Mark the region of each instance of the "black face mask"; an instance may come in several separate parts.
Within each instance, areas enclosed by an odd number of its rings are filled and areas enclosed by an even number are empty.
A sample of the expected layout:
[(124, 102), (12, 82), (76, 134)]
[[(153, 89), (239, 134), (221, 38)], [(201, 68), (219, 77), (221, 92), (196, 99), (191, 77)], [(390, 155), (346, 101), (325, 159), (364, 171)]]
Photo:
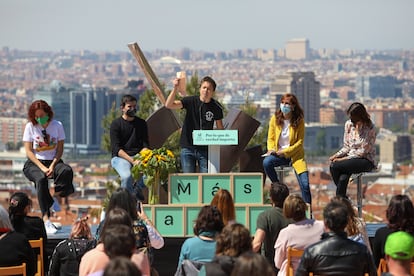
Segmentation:
[(125, 114), (129, 117), (134, 117), (137, 111), (136, 109), (130, 109), (126, 111)]

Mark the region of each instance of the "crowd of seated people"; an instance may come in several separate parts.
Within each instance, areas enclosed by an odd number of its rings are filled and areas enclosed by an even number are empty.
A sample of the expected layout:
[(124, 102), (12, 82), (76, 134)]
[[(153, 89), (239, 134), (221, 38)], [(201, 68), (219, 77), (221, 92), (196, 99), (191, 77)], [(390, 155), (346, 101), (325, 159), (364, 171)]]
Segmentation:
[[(254, 241), (250, 231), (243, 224), (237, 223), (231, 214), (226, 224), (217, 205), (202, 206), (194, 222), (194, 237), (188, 238), (183, 242), (179, 253), (178, 264), (170, 264), (176, 268), (176, 275), (216, 275), (254, 275), (251, 271), (265, 271), (266, 275), (287, 275), (287, 247), (303, 250), (303, 255), (293, 263), (294, 275), (306, 275), (310, 273), (328, 275), (376, 275), (380, 258), (385, 261), (389, 270), (382, 275), (398, 275), (398, 269), (406, 271), (414, 254), (414, 208), (411, 199), (405, 195), (393, 195), (386, 211), (388, 222), (386, 226), (378, 229), (372, 240), (372, 251), (366, 233), (366, 224), (362, 219), (357, 217), (354, 208), (348, 199), (340, 196), (333, 198), (323, 209), (323, 221), (308, 218), (306, 214), (307, 204), (299, 194), (288, 195), (287, 191), (283, 194), (281, 214), (288, 223), (282, 227), (274, 244), (275, 252), (272, 262), (259, 252), (253, 252)], [(155, 246), (162, 248), (164, 241), (161, 235), (149, 220), (140, 204), (140, 210), (136, 210), (136, 200), (127, 189), (119, 188), (113, 195), (108, 206), (106, 216), (99, 228), (97, 241), (93, 236), (86, 217), (76, 220), (73, 224), (70, 236), (59, 243), (50, 257), (50, 266), (44, 268), (48, 275), (113, 275), (120, 275), (129, 270), (131, 275), (158, 275), (157, 271), (151, 269), (150, 250), (141, 250), (152, 246), (151, 234), (154, 240), (161, 243)], [(28, 241), (42, 236), (45, 232), (42, 220), (26, 216), (31, 205), (29, 196), (23, 193), (16, 193), (9, 199), (9, 212), (0, 206), (0, 246), (12, 254), (0, 254), (0, 266), (11, 266), (26, 263), (27, 275), (34, 275), (36, 270), (35, 255)], [(220, 197), (231, 198), (230, 192), (226, 190), (218, 190)], [(33, 228), (36, 224), (40, 226), (38, 230), (26, 231)], [(235, 208), (232, 200), (227, 207)], [(274, 189), (282, 187), (274, 182)], [(404, 241), (404, 247), (397, 245)], [(356, 254), (344, 254), (352, 251)], [(137, 221), (142, 223), (138, 228)]]

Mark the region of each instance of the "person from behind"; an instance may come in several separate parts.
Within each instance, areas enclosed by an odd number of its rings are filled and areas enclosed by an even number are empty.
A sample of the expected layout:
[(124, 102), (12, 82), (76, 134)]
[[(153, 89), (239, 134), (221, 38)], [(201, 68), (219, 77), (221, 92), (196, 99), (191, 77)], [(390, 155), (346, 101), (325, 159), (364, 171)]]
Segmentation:
[(261, 275), (272, 276), (276, 275), (272, 267), (265, 257), (260, 254), (252, 252), (251, 250), (240, 255), (234, 264), (234, 268), (230, 276), (246, 276)]
[[(47, 239), (47, 235), (44, 222), (41, 218), (34, 216), (30, 216), (27, 214), (31, 211), (32, 205), (32, 201), (25, 192), (16, 192), (10, 197), (9, 204), (9, 208), (8, 208), (10, 220), (12, 224), (15, 231), (24, 234), (28, 240), (37, 240), (41, 238), (43, 239), (43, 248), (46, 249)], [(45, 253), (43, 263), (45, 268), (47, 267), (48, 261), (47, 256)], [(35, 251), (35, 255), (39, 252)]]
[(126, 210), (119, 208), (114, 208), (108, 213), (103, 226), (101, 236), (96, 247), (85, 253), (81, 260), (79, 268), (79, 276), (85, 276), (94, 273), (98, 273), (92, 275), (102, 275), (105, 268), (111, 259), (117, 256), (125, 256), (130, 258), (137, 266), (143, 275), (150, 275), (150, 266), (148, 257), (144, 252), (136, 250), (136, 237), (132, 225), (132, 221)]
[(306, 203), (311, 207), (311, 193), (309, 183), (309, 176), (305, 156), (304, 146), (305, 128), (304, 113), (296, 96), (287, 92), (281, 98), (280, 103), (280, 107), (270, 119), (269, 126), (267, 144), (267, 152), (263, 162), (264, 171), (272, 182), (279, 182), (278, 176), (274, 167), (290, 165), (291, 164), (295, 172), (301, 190), (302, 196)]
[(125, 275), (132, 276), (140, 276), (142, 275), (140, 271), (136, 266), (129, 258), (124, 257), (120, 256), (122, 257), (116, 257), (109, 262), (104, 271), (103, 276), (127, 276)]
[(121, 180), (121, 187), (128, 189), (129, 192), (134, 195), (140, 200), (144, 200), (141, 189), (145, 187), (145, 186), (142, 180), (137, 183), (138, 186), (134, 187), (133, 182), (133, 178), (131, 172), (132, 165), (138, 164), (139, 160), (134, 160), (134, 156), (142, 150), (148, 149), (149, 145), (148, 134), (148, 129), (146, 121), (136, 116), (137, 108), (137, 99), (131, 95), (123, 95), (120, 106), (122, 113), (121, 117), (113, 120), (110, 126), (110, 139), (112, 156), (111, 165), (119, 175)]
[(235, 208), (233, 198), (231, 194), (228, 190), (224, 189), (219, 189), (214, 196), (210, 204), (212, 206), (216, 206), (217, 208), (220, 212), (222, 216), (224, 225), (235, 223)]
[(49, 276), (72, 276), (79, 275), (79, 266), (82, 256), (88, 251), (92, 249), (96, 246), (96, 240), (92, 236), (90, 227), (87, 222), (88, 217), (84, 217), (76, 220), (73, 224), (69, 238), (62, 241), (57, 244), (52, 254), (49, 269)]
[(406, 195), (394, 195), (391, 199), (387, 208), (386, 213), (387, 225), (383, 227), (377, 229), (373, 241), (372, 246), (374, 259), (377, 267), (379, 265), (381, 258), (385, 258), (384, 246), (385, 248), (385, 242), (389, 234), (398, 231), (404, 231), (414, 235), (414, 207), (412, 202), (410, 198)]
[(200, 265), (206, 262), (210, 262), (214, 258), (216, 250), (216, 239), (224, 227), (221, 215), (217, 208), (209, 205), (206, 205), (201, 208), (195, 221), (194, 226), (194, 237), (186, 239), (181, 247), (176, 275), (182, 275), (182, 264), (184, 260), (189, 260)]
[(222, 275), (225, 276), (230, 276), (234, 266), (234, 264), (237, 259), (242, 253), (250, 251), (252, 249), (250, 232), (244, 225), (237, 223), (233, 223), (235, 224), (230, 224), (224, 227), (217, 239), (216, 248), (216, 254), (211, 262), (205, 264), (201, 269), (198, 275), (201, 276), (205, 275), (218, 276)]
[(347, 208), (349, 217), (348, 218), (348, 223), (345, 230), (349, 239), (362, 243), (367, 246), (370, 252), (372, 252), (366, 228), (366, 225), (363, 219), (358, 217), (354, 207), (352, 205), (350, 200), (345, 197), (340, 196), (336, 196), (330, 200), (333, 201), (337, 201), (344, 204)]
[(350, 119), (346, 121), (344, 129), (343, 145), (341, 149), (329, 158), (330, 164), (330, 171), (332, 179), (337, 187), (336, 191), (336, 195), (346, 197), (347, 188), (349, 180), (352, 174), (372, 171), (376, 166), (375, 158), (376, 152), (375, 148), (376, 134), (375, 126), (371, 120), (369, 115), (364, 105), (358, 102), (354, 102), (348, 107), (347, 114)]
[(200, 173), (208, 173), (208, 146), (193, 145), (193, 130), (212, 130), (216, 122), (216, 129), (224, 129), (222, 121), (223, 117), (223, 108), (217, 101), (213, 99), (214, 93), (216, 89), (216, 83), (211, 77), (207, 76), (200, 80), (199, 96), (187, 96), (180, 99), (176, 99), (180, 80), (178, 77), (172, 81), (174, 86), (166, 101), (165, 106), (170, 109), (185, 109), (186, 111), (185, 117), (182, 128), (180, 141), (181, 151), (181, 164), (183, 173), (195, 173), (197, 163), (199, 168)]
[(387, 264), (388, 268), (388, 272), (382, 273), (382, 276), (407, 276), (411, 275), (411, 266), (412, 260), (414, 256), (414, 237), (410, 234), (406, 232), (402, 231), (398, 231), (393, 233), (388, 236), (385, 245), (385, 257)]
[[(306, 214), (307, 206), (305, 201), (298, 194), (292, 194), (287, 197), (283, 206), (283, 214), (288, 219), (292, 219), (293, 223), (284, 228), (280, 231), (274, 247), (275, 247), (275, 254), (274, 263), (276, 267), (280, 269), (278, 273), (279, 276), (284, 276), (287, 272), (287, 250), (289, 246), (296, 249), (303, 250), (308, 246), (319, 241), (324, 231), (324, 225), (322, 221), (318, 221), (306, 218)], [(292, 264), (295, 272), (300, 259), (294, 259), (293, 257)]]
[(329, 202), (324, 209), (323, 213), (324, 219), (324, 223), (326, 232), (322, 235), (321, 241), (307, 247), (303, 254), (298, 267), (294, 276), (308, 276), (311, 271), (315, 275), (357, 276), (359, 275), (363, 276), (366, 273), (371, 276), (377, 275), (377, 271), (371, 254), (366, 246), (352, 240), (348, 239), (345, 231), (348, 221), (348, 211), (346, 206), (339, 202)]
[(28, 240), (24, 234), (14, 231), (13, 227), (10, 220), (9, 215), (2, 205), (0, 205), (0, 248), (1, 252), (0, 257), (0, 267), (13, 266), (21, 265), (22, 263), (26, 263), (26, 273), (28, 276), (32, 276), (36, 273), (37, 269), (36, 259), (34, 252), (31, 247)]
[(273, 266), (276, 273), (278, 271), (274, 265), (275, 251), (274, 246), (280, 231), (293, 221), (286, 218), (283, 214), (283, 205), (285, 200), (289, 194), (289, 189), (285, 184), (276, 182), (271, 184), (270, 192), (270, 196), (273, 208), (268, 209), (259, 214), (256, 225), (256, 230), (252, 244), (252, 248), (254, 252), (260, 252), (263, 243), (264, 254), (269, 263)]
[(54, 113), (51, 106), (46, 102), (42, 100), (36, 100), (30, 106), (28, 112), (28, 118), (29, 122), (26, 124), (23, 136), (23, 141), (27, 159), (23, 167), (23, 172), (27, 179), (34, 182), (37, 192), (38, 200), (47, 234), (53, 234), (57, 232), (56, 228), (49, 219), (51, 215), (50, 209), (54, 202), (53, 198), (50, 193), (48, 179), (53, 178), (55, 185), (54, 192), (54, 196), (66, 197), (74, 192), (73, 181), (73, 172), (71, 167), (63, 162), (62, 158), (64, 147), (65, 133), (62, 123), (53, 119)]

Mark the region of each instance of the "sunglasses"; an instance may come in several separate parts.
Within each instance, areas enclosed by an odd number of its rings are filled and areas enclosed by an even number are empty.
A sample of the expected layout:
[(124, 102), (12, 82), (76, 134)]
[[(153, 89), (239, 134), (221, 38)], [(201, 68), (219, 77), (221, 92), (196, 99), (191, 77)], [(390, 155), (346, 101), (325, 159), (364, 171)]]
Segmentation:
[(45, 129), (44, 129), (41, 131), (44, 139), (44, 142), (48, 144), (49, 142), (48, 136), (47, 133)]

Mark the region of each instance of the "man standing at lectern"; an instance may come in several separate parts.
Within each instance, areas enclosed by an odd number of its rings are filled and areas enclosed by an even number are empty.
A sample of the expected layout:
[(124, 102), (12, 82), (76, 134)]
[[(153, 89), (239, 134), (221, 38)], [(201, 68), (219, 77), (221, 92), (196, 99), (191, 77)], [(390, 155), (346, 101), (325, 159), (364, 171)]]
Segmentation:
[(180, 81), (180, 78), (175, 78), (173, 82), (174, 86), (166, 101), (165, 106), (170, 109), (186, 109), (186, 113), (182, 129), (180, 141), (181, 151), (181, 164), (183, 173), (196, 173), (196, 164), (198, 161), (199, 171), (201, 173), (208, 173), (208, 146), (194, 145), (192, 134), (194, 130), (212, 130), (216, 121), (216, 129), (223, 129), (223, 125), (222, 121), (223, 117), (223, 112), (222, 107), (217, 101), (212, 98), (216, 88), (216, 83), (211, 77), (207, 76), (200, 81), (199, 96), (187, 96), (180, 99), (176, 99), (178, 89)]

